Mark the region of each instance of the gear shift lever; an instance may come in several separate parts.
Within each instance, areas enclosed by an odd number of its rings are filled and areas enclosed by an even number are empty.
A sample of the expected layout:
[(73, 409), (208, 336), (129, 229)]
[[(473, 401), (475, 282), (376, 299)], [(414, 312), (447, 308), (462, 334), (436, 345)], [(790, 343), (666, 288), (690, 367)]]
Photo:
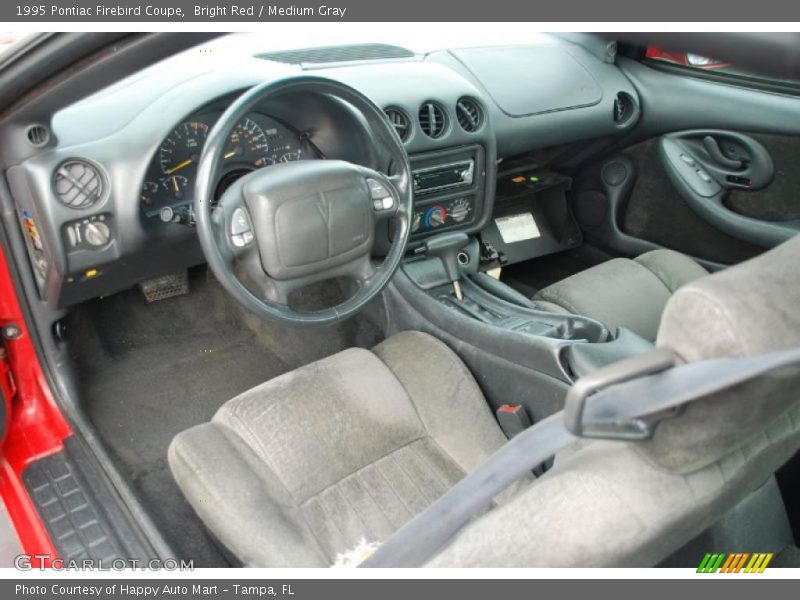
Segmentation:
[(448, 278), (452, 284), (455, 295), (458, 300), (463, 300), (463, 294), (461, 290), (459, 267), (457, 257), (459, 251), (467, 245), (469, 239), (466, 233), (460, 232), (450, 232), (435, 235), (425, 240), (423, 249), (426, 256), (437, 257), (441, 260)]

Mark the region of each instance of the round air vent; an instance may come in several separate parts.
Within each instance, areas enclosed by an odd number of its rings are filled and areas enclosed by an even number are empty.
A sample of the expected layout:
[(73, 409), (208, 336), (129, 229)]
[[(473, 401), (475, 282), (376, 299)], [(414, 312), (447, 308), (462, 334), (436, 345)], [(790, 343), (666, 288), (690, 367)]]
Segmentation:
[(87, 161), (80, 159), (70, 159), (60, 165), (54, 175), (54, 190), (57, 197), (65, 206), (72, 208), (79, 209), (91, 207), (100, 200), (104, 191), (104, 181), (98, 168)]
[(44, 146), (48, 143), (50, 138), (48, 129), (41, 125), (31, 125), (26, 130), (26, 137), (31, 145), (38, 148)]
[(420, 128), (428, 137), (435, 139), (440, 138), (445, 132), (447, 128), (447, 114), (444, 108), (438, 104), (433, 102), (425, 102), (419, 109), (418, 117)]
[(403, 143), (407, 141), (411, 132), (411, 128), (410, 119), (404, 111), (394, 107), (388, 107), (383, 110)]
[(614, 99), (613, 116), (614, 122), (619, 126), (627, 125), (636, 116), (637, 108), (635, 101), (630, 95), (624, 92), (619, 92)]
[(464, 97), (458, 100), (456, 107), (456, 114), (458, 122), (462, 129), (469, 133), (475, 132), (482, 126), (484, 117), (482, 108), (474, 99)]

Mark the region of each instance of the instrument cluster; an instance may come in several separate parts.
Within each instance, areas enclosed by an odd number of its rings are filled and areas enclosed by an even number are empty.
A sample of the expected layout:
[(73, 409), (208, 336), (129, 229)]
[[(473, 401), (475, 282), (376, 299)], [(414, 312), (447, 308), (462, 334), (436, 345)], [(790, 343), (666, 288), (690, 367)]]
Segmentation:
[[(208, 113), (193, 116), (176, 126), (163, 141), (152, 160), (141, 188), (140, 197), (142, 213), (145, 218), (169, 221), (174, 210), (192, 205), (198, 163), (211, 127), (215, 124), (221, 113)], [(251, 113), (237, 124), (228, 136), (228, 145), (222, 159), (223, 163), (215, 194), (216, 201), (233, 182), (252, 171), (279, 163), (317, 157), (313, 151), (313, 145), (307, 144), (303, 133), (289, 125), (270, 116), (258, 113)]]

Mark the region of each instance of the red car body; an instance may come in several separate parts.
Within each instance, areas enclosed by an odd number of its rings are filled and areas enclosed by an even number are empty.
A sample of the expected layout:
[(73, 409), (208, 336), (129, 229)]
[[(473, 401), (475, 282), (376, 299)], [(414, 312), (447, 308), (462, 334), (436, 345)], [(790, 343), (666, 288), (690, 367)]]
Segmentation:
[[(60, 451), (63, 446), (63, 440), (71, 434), (71, 428), (55, 402), (37, 355), (16, 291), (5, 255), (0, 248), (0, 327), (3, 333), (3, 344), (0, 359), (0, 382), (7, 422), (0, 444), (0, 494), (17, 533), (22, 550), (28, 555), (47, 555), (53, 559), (58, 555), (22, 481), (22, 471), (32, 462), (44, 456)], [(33, 558), (31, 567), (47, 566), (50, 559)]]

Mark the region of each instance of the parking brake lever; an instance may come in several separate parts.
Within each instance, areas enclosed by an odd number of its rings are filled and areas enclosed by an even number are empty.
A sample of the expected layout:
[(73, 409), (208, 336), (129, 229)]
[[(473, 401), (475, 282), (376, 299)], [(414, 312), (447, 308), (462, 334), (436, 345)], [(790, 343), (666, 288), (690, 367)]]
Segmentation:
[(455, 295), (458, 300), (463, 300), (463, 295), (460, 284), (460, 276), (457, 256), (460, 250), (468, 244), (469, 239), (466, 233), (460, 232), (449, 232), (435, 235), (425, 240), (424, 245), (421, 249), (426, 256), (439, 258), (443, 264), (447, 278), (452, 284)]

